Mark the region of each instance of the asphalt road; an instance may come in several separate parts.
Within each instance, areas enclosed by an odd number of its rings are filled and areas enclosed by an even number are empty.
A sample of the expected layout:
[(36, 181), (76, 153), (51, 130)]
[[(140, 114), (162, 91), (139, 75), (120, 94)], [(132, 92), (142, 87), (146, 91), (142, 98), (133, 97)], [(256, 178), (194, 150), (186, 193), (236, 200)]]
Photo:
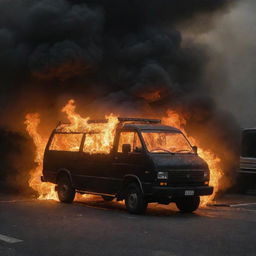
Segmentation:
[(71, 205), (67, 205), (52, 201), (43, 201), (12, 197), (5, 197), (3, 194), (0, 198), (0, 256), (85, 256), (96, 255), (127, 256), (145, 256), (149, 255), (160, 256), (187, 255), (256, 255), (256, 204), (252, 200), (247, 204), (234, 207), (208, 207), (197, 211), (193, 214), (182, 214), (178, 212), (175, 206), (165, 206), (151, 205), (146, 214), (141, 216), (131, 215), (125, 211), (123, 204), (115, 202), (104, 202), (98, 198), (84, 199)]

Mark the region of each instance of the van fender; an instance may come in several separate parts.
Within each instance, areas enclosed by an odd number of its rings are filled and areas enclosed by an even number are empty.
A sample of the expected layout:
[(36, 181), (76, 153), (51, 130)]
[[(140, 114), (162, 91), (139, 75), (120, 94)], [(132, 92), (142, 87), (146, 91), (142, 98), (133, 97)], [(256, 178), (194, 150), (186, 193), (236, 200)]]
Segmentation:
[(57, 184), (58, 177), (62, 174), (66, 174), (69, 178), (71, 182), (71, 183), (73, 187), (73, 180), (71, 174), (69, 170), (64, 168), (62, 168), (58, 170), (57, 173), (56, 178), (56, 182)]
[(144, 193), (141, 181), (140, 180), (138, 177), (138, 176), (131, 174), (126, 175), (124, 176), (123, 185), (125, 185), (125, 181), (130, 180), (128, 179), (135, 180), (136, 180), (139, 185), (142, 192), (144, 195)]

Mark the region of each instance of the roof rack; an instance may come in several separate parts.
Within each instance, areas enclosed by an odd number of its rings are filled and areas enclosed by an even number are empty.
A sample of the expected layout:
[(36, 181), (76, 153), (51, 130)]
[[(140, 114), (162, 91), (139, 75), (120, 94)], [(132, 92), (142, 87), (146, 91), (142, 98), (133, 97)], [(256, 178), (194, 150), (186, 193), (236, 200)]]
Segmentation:
[[(99, 123), (106, 123), (109, 121), (105, 119), (99, 120), (101, 119), (97, 120), (90, 120), (90, 118), (87, 122), (88, 124)], [(64, 125), (72, 125), (70, 124), (72, 123), (68, 122), (59, 121), (57, 124), (55, 129), (59, 128), (59, 126)]]
[[(143, 123), (156, 124), (160, 124), (161, 122), (161, 120), (159, 119), (154, 119), (138, 118), (134, 118), (118, 117), (118, 121), (121, 123), (129, 122), (132, 123)], [(88, 123), (89, 124), (93, 124), (106, 123), (109, 121), (106, 119), (100, 119), (90, 120), (89, 118)], [(61, 127), (60, 126), (70, 125), (72, 123), (60, 121), (57, 124), (55, 129), (57, 130)]]
[(68, 125), (72, 124), (68, 122), (59, 121), (56, 126), (55, 129), (58, 129), (60, 127), (58, 126), (64, 125)]
[(92, 120), (89, 119), (87, 122), (88, 124), (97, 123), (108, 123), (108, 120), (106, 119), (102, 119), (96, 120), (98, 119)]
[(118, 117), (119, 122), (127, 122), (146, 123), (157, 124), (161, 123), (161, 120), (159, 119), (153, 119), (137, 118), (130, 118), (122, 117)]

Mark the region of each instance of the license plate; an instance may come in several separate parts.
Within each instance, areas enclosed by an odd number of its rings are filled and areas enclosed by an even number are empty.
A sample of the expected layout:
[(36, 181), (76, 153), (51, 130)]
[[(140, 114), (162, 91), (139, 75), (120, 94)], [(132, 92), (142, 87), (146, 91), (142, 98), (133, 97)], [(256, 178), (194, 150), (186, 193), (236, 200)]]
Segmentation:
[(194, 190), (185, 190), (185, 196), (193, 196), (194, 194)]

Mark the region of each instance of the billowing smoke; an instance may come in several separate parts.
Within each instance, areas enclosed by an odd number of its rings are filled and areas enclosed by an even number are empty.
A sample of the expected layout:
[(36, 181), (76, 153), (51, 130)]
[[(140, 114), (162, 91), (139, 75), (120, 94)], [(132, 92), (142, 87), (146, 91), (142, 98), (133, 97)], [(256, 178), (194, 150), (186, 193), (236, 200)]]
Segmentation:
[[(1, 92), (0, 101), (2, 122), (11, 129), (22, 130), (23, 119), (26, 112), (35, 111), (42, 113), (47, 125), (56, 122), (58, 107), (71, 97), (77, 100), (80, 107), (84, 112), (99, 116), (107, 111), (129, 115), (163, 116), (168, 108), (174, 109), (186, 116), (188, 133), (199, 138), (203, 147), (212, 149), (222, 160), (223, 166), (227, 173), (226, 177), (231, 176), (238, 144), (238, 126), (233, 118), (217, 106), (214, 100), (211, 83), (206, 75), (211, 58), (211, 49), (206, 45), (199, 44), (195, 40), (183, 39), (183, 31), (188, 31), (194, 35), (198, 35), (214, 27), (215, 20), (232, 7), (236, 1), (224, 0), (160, 0), (156, 1), (150, 0), (79, 0), (75, 1), (59, 0), (11, 0), (0, 0), (0, 72)], [(216, 84), (215, 87), (221, 90), (222, 84)]]
[[(213, 96), (216, 100), (217, 104), (233, 114), (243, 128), (248, 127), (255, 127), (256, 123), (256, 114), (255, 116), (256, 103), (255, 99), (256, 93), (255, 81), (256, 81), (255, 65), (256, 47), (255, 43), (256, 39), (256, 17), (254, 13), (256, 9), (256, 2), (253, 0), (244, 0), (239, 2), (231, 11), (220, 17), (216, 22), (216, 26), (212, 30), (193, 38), (198, 42), (210, 45), (212, 51), (211, 56), (211, 63), (208, 74), (211, 81), (211, 85), (213, 89)], [(221, 92), (219, 86), (215, 86), (217, 83), (222, 85)]]

